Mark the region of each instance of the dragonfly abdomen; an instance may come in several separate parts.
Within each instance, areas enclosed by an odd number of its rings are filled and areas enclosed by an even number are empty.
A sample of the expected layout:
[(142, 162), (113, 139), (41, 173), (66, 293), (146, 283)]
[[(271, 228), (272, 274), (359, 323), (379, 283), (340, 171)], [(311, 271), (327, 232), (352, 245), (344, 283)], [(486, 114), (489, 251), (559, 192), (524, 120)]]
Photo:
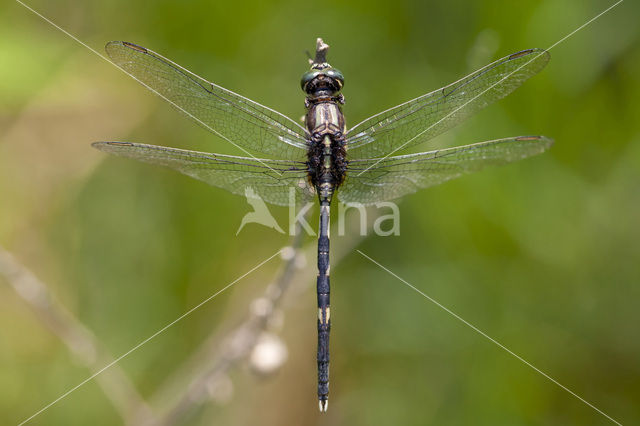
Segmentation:
[(326, 198), (321, 200), (320, 211), (318, 245), (318, 266), (317, 289), (318, 315), (318, 349), (317, 353), (318, 375), (318, 391), (319, 409), (323, 412), (327, 411), (329, 388), (329, 360), (330, 308), (330, 279), (329, 248), (330, 244), (329, 237), (330, 207), (330, 200)]

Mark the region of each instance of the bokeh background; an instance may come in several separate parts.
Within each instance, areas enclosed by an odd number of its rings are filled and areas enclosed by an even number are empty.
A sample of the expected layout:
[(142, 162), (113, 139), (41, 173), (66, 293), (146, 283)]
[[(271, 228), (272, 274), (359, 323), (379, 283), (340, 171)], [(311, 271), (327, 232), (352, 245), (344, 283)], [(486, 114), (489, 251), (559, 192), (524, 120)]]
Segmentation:
[[(557, 142), (547, 154), (504, 167), (491, 169), (409, 196), (401, 202), (401, 236), (362, 238), (357, 247), (624, 425), (640, 423), (640, 57), (640, 4), (628, 0), (553, 49), (549, 66), (514, 93), (431, 143), (449, 146), (514, 135), (545, 134)], [(196, 126), (124, 74), (16, 2), (0, 5), (0, 244), (46, 284), (54, 297), (94, 333), (106, 351), (117, 357), (287, 244), (288, 237), (254, 224), (235, 235), (243, 215), (251, 210), (245, 200), (168, 170), (108, 156), (89, 147), (93, 140), (124, 140), (234, 154), (233, 147)], [(502, 56), (530, 47), (547, 48), (613, 3), (598, 0), (484, 1), (289, 1), (87, 2), (28, 0), (28, 4), (100, 53), (108, 40), (127, 40), (153, 49), (202, 76), (297, 119), (304, 111), (298, 80), (307, 67), (305, 53), (320, 35), (331, 45), (329, 60), (345, 74), (348, 124), (446, 84)], [(290, 355), (278, 373), (267, 380), (254, 378), (245, 367), (232, 371), (233, 393), (222, 401), (208, 403), (180, 424), (271, 425), (598, 425), (612, 422), (379, 268), (353, 250), (332, 265), (332, 375), (329, 413), (320, 416), (315, 399), (315, 291), (308, 284), (289, 305), (278, 333)], [(0, 424), (18, 424), (91, 374), (7, 283), (0, 277)], [(158, 410), (154, 395), (211, 333), (232, 328), (275, 276), (279, 261), (275, 259), (119, 363), (138, 390)], [(115, 425), (123, 422), (101, 388), (91, 381), (31, 421), (35, 425)], [(273, 208), (276, 219), (286, 227), (288, 209)], [(336, 248), (347, 236), (331, 239)]]

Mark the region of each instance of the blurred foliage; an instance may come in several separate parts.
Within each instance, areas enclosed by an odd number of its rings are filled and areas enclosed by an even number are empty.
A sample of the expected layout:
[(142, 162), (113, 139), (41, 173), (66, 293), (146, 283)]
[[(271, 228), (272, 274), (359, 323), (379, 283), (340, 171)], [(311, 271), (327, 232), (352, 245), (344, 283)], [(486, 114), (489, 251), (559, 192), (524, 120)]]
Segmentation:
[[(640, 5), (629, 0), (554, 48), (549, 66), (512, 95), (437, 140), (433, 144), (456, 145), (520, 134), (543, 134), (554, 138), (557, 144), (545, 155), (502, 168), (489, 170), (405, 198), (401, 205), (401, 236), (366, 238), (360, 249), (623, 424), (640, 424), (640, 279), (640, 43)], [(250, 209), (244, 200), (161, 168), (105, 156), (88, 145), (95, 140), (126, 140), (233, 154), (238, 151), (188, 121), (122, 73), (14, 1), (0, 4), (0, 242), (52, 287), (52, 292), (92, 329), (114, 356), (121, 354), (282, 247), (288, 238), (252, 224), (235, 237), (242, 216)], [(99, 52), (109, 39), (128, 40), (153, 49), (202, 76), (296, 118), (304, 113), (298, 82), (306, 67), (305, 50), (312, 50), (318, 35), (331, 45), (329, 60), (346, 75), (344, 111), (350, 124), (397, 103), (442, 86), (499, 57), (525, 48), (550, 46), (611, 4), (603, 1), (526, 1), (510, 4), (498, 1), (290, 1), (84, 2), (32, 0), (28, 4)], [(449, 425), (610, 424), (604, 417), (356, 253), (332, 268), (332, 395), (328, 415), (317, 414), (315, 398), (315, 293), (309, 289), (286, 314), (283, 336), (290, 349), (290, 360), (275, 378), (259, 382), (241, 371), (235, 375), (235, 396), (227, 406), (208, 406), (187, 424)], [(88, 376), (8, 286), (0, 286), (0, 424), (17, 424)], [(142, 394), (149, 397), (214, 328), (225, 330), (272, 278), (278, 262), (265, 266), (121, 362)], [(33, 420), (30, 424), (119, 424), (119, 418), (96, 384), (89, 383)], [(273, 209), (281, 226), (287, 219), (287, 209)]]

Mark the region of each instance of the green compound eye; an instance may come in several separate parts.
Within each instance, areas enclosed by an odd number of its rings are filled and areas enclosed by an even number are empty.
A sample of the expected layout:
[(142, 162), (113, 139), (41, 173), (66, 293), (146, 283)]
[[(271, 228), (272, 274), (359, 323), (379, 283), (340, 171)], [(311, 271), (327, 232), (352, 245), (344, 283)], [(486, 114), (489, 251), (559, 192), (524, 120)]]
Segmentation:
[(342, 88), (344, 84), (344, 79), (343, 75), (338, 69), (334, 68), (331, 68), (325, 71), (325, 72), (327, 76), (334, 79), (338, 81), (340, 88)]
[(303, 91), (306, 91), (306, 85), (310, 82), (316, 77), (320, 74), (324, 72), (323, 71), (317, 70), (312, 70), (303, 74), (300, 84)]
[(337, 85), (336, 90), (340, 90), (344, 84), (344, 78), (342, 74), (338, 69), (332, 68), (329, 68), (321, 70), (311, 70), (302, 75), (301, 82), (301, 87), (303, 91), (307, 92), (307, 85), (317, 77), (320, 76), (324, 76), (329, 79), (334, 81)]

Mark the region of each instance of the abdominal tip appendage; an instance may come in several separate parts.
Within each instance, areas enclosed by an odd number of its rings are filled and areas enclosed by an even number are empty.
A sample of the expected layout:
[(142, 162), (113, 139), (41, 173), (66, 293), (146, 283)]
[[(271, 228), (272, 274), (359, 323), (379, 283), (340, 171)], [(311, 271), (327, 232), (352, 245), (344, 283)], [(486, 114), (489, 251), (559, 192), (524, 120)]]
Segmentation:
[(319, 408), (320, 412), (326, 412), (328, 408), (328, 400), (319, 400)]

